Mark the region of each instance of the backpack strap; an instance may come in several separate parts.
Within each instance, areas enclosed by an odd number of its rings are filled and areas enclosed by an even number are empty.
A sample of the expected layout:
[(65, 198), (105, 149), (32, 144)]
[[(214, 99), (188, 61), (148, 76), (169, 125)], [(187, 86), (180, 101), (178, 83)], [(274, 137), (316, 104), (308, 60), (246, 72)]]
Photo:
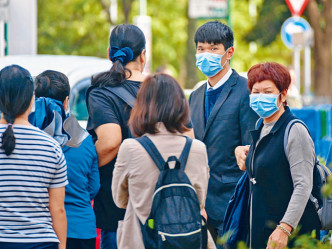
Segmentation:
[[(307, 130), (310, 136), (310, 132), (308, 128), (304, 122), (299, 119), (292, 119), (287, 125), (285, 130), (284, 139), (284, 151), (286, 155), (287, 153), (287, 148), (289, 136), (290, 131), (293, 125), (297, 123), (301, 123)], [(320, 207), (319, 208), (319, 204), (318, 199), (313, 196), (311, 192), (309, 199), (310, 199), (311, 203), (312, 202), (314, 206), (316, 211), (318, 211)], [(315, 158), (316, 162), (315, 163), (316, 165), (319, 164), (319, 160), (317, 158), (315, 154)]]
[(180, 163), (180, 169), (184, 170), (186, 166), (187, 161), (189, 154), (192, 143), (193, 140), (190, 138), (186, 136), (185, 135), (186, 141), (186, 142), (183, 150), (181, 154), (179, 159)]
[(284, 150), (285, 154), (287, 154), (287, 150), (286, 150), (287, 148), (289, 136), (290, 131), (292, 127), (295, 123), (301, 123), (307, 130), (311, 137), (310, 132), (308, 128), (304, 122), (299, 119), (294, 119), (292, 120), (287, 124), (284, 135)]
[(114, 94), (122, 100), (132, 108), (134, 107), (136, 100), (136, 98), (131, 94), (125, 88), (120, 85), (120, 86), (111, 87), (107, 86), (104, 88), (106, 89)]
[[(134, 107), (136, 100), (136, 98), (131, 94), (123, 87), (120, 85), (118, 86), (113, 87), (107, 86), (105, 88), (106, 90), (114, 94), (122, 100), (132, 108)], [(93, 89), (99, 87), (97, 86), (90, 86), (87, 91), (86, 96), (86, 101), (87, 107), (89, 104), (89, 95), (90, 93)]]
[(135, 139), (144, 147), (144, 148), (148, 153), (160, 171), (163, 171), (164, 169), (165, 163), (166, 163), (158, 150), (151, 140), (147, 136), (143, 136)]

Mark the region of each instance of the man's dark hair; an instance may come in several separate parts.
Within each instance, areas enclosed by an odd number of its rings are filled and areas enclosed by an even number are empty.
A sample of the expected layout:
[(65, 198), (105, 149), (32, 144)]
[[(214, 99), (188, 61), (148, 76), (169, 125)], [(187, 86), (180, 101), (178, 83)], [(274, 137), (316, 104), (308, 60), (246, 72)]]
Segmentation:
[(197, 29), (194, 39), (197, 47), (198, 42), (207, 43), (212, 44), (210, 43), (217, 44), (223, 44), (225, 50), (233, 46), (234, 38), (233, 33), (229, 26), (226, 25), (218, 21), (212, 21), (206, 23)]
[(69, 96), (70, 92), (70, 87), (69, 82), (67, 76), (60, 72), (51, 70), (46, 70), (37, 76), (35, 80), (35, 88), (36, 86), (35, 93), (36, 97), (47, 97), (64, 102), (65, 98)]

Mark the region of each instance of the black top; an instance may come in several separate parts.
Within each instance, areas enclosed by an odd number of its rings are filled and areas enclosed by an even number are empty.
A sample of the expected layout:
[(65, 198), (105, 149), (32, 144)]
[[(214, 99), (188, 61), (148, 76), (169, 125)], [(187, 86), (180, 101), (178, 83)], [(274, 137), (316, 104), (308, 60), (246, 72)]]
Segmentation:
[[(117, 96), (104, 88), (105, 87), (91, 87), (87, 93), (87, 106), (89, 114), (87, 129), (93, 138), (94, 142), (98, 139), (94, 129), (101, 125), (109, 123), (114, 123), (120, 125), (122, 134), (122, 140), (132, 137), (129, 128), (127, 124), (131, 109), (126, 103)], [(94, 208), (96, 216), (97, 226), (99, 228), (115, 232), (118, 225), (118, 221), (124, 219), (125, 210), (117, 207), (113, 201), (111, 189), (112, 183), (112, 175), (116, 159), (115, 157), (112, 161), (99, 169), (101, 186), (100, 190), (94, 201)], [(141, 82), (127, 80), (120, 85), (136, 98)]]
[[(129, 117), (131, 109), (126, 103), (117, 96), (104, 89), (103, 87), (95, 87), (89, 91), (88, 95), (88, 106), (89, 116), (88, 120), (87, 129), (92, 136), (95, 142), (97, 140), (97, 136), (94, 130), (99, 126), (105, 124), (109, 123), (113, 123), (117, 124), (121, 126), (122, 136), (123, 140), (128, 138), (128, 132), (129, 130), (127, 124)], [(123, 87), (131, 94), (136, 97), (140, 86), (142, 82), (136, 81), (127, 80), (120, 85)]]

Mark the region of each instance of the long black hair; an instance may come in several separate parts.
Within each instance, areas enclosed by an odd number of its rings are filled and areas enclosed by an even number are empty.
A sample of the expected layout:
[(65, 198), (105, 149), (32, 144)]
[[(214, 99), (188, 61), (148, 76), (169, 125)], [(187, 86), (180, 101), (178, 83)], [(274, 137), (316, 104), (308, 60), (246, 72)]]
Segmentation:
[(47, 70), (39, 74), (35, 79), (35, 93), (36, 97), (48, 97), (63, 102), (70, 93), (70, 87), (69, 82), (67, 76), (60, 72), (51, 70)]
[(17, 65), (13, 65), (3, 68), (0, 72), (0, 111), (3, 113), (8, 125), (5, 131), (2, 136), (2, 143), (1, 147), (5, 152), (6, 155), (10, 155), (13, 151), (15, 147), (15, 138), (12, 125), (17, 117), (25, 113), (29, 107), (33, 96), (34, 84), (30, 74), (27, 70)]
[(94, 86), (117, 85), (122, 82), (126, 80), (126, 71), (131, 75), (131, 71), (125, 67), (128, 62), (135, 60), (141, 53), (145, 48), (145, 37), (143, 33), (137, 26), (129, 24), (122, 24), (117, 26), (112, 30), (109, 41), (109, 47), (110, 49), (109, 54), (110, 60), (114, 63), (109, 71), (105, 72), (98, 75), (92, 78), (92, 85)]

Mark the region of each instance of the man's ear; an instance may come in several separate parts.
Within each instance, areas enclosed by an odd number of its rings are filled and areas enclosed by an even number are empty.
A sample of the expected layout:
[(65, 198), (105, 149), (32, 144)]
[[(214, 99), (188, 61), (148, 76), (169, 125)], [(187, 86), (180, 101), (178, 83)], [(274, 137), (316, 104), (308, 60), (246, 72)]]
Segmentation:
[(67, 96), (63, 102), (63, 106), (65, 110), (66, 111), (67, 111), (69, 104), (69, 96)]
[(226, 55), (226, 58), (228, 61), (233, 57), (234, 53), (234, 47), (232, 47), (228, 48), (228, 49), (225, 55)]
[(145, 65), (146, 63), (146, 59), (147, 61), (146, 56), (146, 51), (147, 50), (143, 49), (140, 55), (140, 60), (141, 64)]
[(111, 60), (110, 55), (110, 48), (109, 46), (107, 52), (108, 50), (108, 56), (109, 60)]

